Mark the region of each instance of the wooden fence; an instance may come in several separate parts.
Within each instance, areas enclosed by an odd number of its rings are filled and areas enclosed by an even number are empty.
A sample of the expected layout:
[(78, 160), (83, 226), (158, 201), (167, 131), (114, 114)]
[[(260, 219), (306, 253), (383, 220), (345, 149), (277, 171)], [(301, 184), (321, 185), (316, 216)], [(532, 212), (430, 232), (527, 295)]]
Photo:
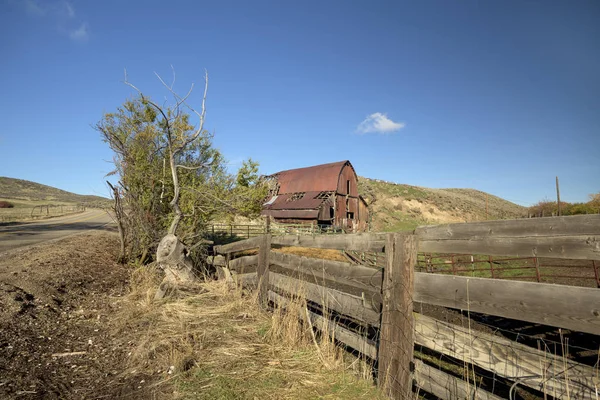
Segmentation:
[(45, 204), (43, 205), (37, 205), (32, 207), (28, 207), (4, 209), (0, 209), (0, 222), (12, 222), (34, 220), (55, 217), (77, 213), (85, 211), (85, 206), (81, 205), (71, 205), (73, 204), (65, 205)]
[(326, 225), (304, 224), (289, 224), (270, 222), (266, 224), (216, 224), (210, 225), (208, 229), (209, 235), (216, 238), (220, 236), (225, 236), (239, 238), (250, 238), (269, 233), (272, 235), (286, 235), (307, 234), (311, 235), (322, 234), (344, 234), (344, 230), (335, 230), (330, 226)]
[[(513, 397), (517, 386), (526, 387), (543, 397), (578, 399), (598, 399), (600, 388), (598, 367), (572, 360), (566, 355), (516, 342), (497, 334), (447, 322), (414, 312), (417, 304), (427, 304), (510, 319), (559, 328), (561, 332), (578, 332), (584, 335), (600, 335), (600, 289), (433, 274), (416, 272), (417, 252), (481, 254), (500, 256), (525, 256), (596, 260), (600, 259), (600, 215), (579, 216), (470, 223), (421, 227), (409, 234), (355, 234), (328, 236), (280, 236), (264, 235), (218, 247), (211, 261), (241, 284), (256, 287), (262, 305), (285, 307), (299, 295), (306, 299), (308, 309), (298, 317), (311, 320), (311, 325), (334, 337), (336, 341), (372, 360), (377, 370), (377, 381), (394, 399), (413, 398), (413, 385), (442, 399), (469, 398), (497, 399)], [(382, 268), (305, 257), (277, 252), (280, 246), (337, 249), (361, 252), (384, 252), (386, 265)], [(456, 373), (431, 361), (436, 358), (452, 359), (466, 370), (467, 374)], [(257, 254), (236, 256), (251, 249), (259, 249)], [(415, 345), (420, 357), (415, 358)]]

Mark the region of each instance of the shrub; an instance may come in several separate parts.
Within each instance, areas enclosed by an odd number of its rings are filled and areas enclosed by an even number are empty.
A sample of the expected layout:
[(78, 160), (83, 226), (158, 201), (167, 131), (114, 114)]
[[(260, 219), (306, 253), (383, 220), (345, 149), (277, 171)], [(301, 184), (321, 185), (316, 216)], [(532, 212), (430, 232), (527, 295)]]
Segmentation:
[(7, 201), (0, 201), (0, 208), (14, 208), (14, 204), (11, 203)]

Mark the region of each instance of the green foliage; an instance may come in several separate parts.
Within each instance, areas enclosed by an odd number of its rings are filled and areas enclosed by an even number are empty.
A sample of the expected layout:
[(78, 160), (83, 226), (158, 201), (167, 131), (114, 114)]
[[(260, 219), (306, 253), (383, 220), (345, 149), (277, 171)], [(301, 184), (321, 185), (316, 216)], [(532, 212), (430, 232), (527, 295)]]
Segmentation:
[[(565, 216), (585, 214), (593, 214), (600, 213), (600, 193), (599, 193), (589, 195), (590, 201), (586, 203), (575, 203), (561, 202), (561, 215)], [(557, 202), (551, 201), (547, 200), (541, 201), (529, 208), (530, 215), (534, 217), (546, 217), (558, 215), (558, 207)]]
[(196, 136), (197, 131), (190, 121), (190, 116), (178, 110), (166, 108), (159, 113), (148, 98), (140, 97), (126, 102), (114, 112), (106, 114), (96, 126), (103, 139), (115, 153), (114, 159), (115, 169), (111, 174), (119, 176), (119, 184), (125, 210), (126, 252), (125, 258), (130, 261), (137, 260), (143, 262), (151, 259), (160, 240), (166, 234), (175, 215), (171, 202), (175, 195), (175, 188), (170, 163), (172, 153), (174, 164), (182, 166), (176, 169), (180, 189), (179, 206), (184, 216), (177, 226), (177, 236), (185, 243), (192, 246), (201, 238), (207, 224), (215, 217), (234, 213), (250, 216), (257, 216), (266, 193), (258, 174), (258, 163), (251, 160), (245, 161), (237, 176), (227, 173), (225, 159), (218, 149), (213, 147), (212, 135), (204, 131)]
[(255, 218), (260, 214), (263, 204), (268, 192), (268, 186), (261, 178), (258, 172), (259, 164), (251, 159), (245, 160), (236, 175), (236, 183), (234, 192), (236, 201), (236, 208), (239, 214), (251, 218)]

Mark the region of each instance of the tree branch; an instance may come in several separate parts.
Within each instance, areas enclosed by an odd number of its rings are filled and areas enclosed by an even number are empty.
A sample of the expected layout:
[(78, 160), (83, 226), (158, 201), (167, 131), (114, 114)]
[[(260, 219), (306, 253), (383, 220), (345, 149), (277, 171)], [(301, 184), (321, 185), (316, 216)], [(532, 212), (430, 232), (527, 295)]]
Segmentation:
[(211, 166), (214, 162), (214, 161), (206, 164), (204, 163), (197, 166), (187, 166), (179, 164), (175, 165), (176, 168), (180, 168), (188, 170), (195, 170)]

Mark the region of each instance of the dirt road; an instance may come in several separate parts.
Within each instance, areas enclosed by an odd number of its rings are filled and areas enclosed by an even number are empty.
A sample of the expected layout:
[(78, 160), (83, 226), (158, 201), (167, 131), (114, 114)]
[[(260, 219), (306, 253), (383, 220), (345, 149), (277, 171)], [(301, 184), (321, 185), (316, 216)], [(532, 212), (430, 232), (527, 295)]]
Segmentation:
[(0, 253), (12, 249), (28, 245), (36, 244), (42, 242), (67, 236), (87, 230), (96, 230), (105, 228), (113, 222), (111, 218), (105, 211), (92, 209), (78, 214), (62, 217), (54, 218), (50, 220), (22, 223), (0, 224)]

